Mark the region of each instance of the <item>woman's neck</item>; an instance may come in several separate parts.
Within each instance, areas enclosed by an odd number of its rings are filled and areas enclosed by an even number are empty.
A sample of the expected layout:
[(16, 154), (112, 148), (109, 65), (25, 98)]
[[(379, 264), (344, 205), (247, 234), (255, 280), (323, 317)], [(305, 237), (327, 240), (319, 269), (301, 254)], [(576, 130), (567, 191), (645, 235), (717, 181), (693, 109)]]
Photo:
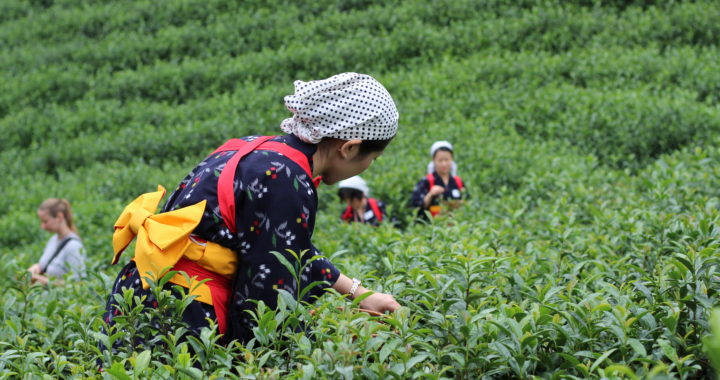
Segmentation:
[(328, 158), (326, 144), (321, 143), (317, 144), (317, 148), (316, 152), (312, 155), (312, 176), (317, 177), (323, 173), (327, 164), (327, 160)]
[(367, 198), (362, 198), (361, 202), (359, 203), (355, 209), (355, 212), (359, 215), (363, 215), (365, 211), (367, 203)]
[(442, 173), (437, 173), (438, 175), (442, 180), (445, 184), (447, 184), (449, 183), (450, 173), (440, 174)]
[(68, 236), (73, 231), (66, 225), (62, 225), (57, 232), (58, 238), (59, 239), (61, 240)]

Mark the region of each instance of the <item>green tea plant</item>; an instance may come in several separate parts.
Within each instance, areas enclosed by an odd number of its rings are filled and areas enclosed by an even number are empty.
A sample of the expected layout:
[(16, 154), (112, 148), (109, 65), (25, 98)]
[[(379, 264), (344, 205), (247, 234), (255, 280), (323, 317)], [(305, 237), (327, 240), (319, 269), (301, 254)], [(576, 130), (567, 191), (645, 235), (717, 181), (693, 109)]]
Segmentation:
[[(718, 379), (719, 248), (720, 186), (719, 61), (720, 9), (716, 1), (436, 1), (228, 1), (118, 2), (99, 0), (0, 1), (0, 169), (5, 179), (0, 189), (0, 285), (0, 378), (199, 379), (203, 378), (534, 379)], [(253, 315), (255, 339), (245, 345), (224, 341), (214, 326), (194, 335), (177, 318), (191, 299), (183, 289), (169, 287), (166, 277), (150, 282), (159, 307), (148, 311), (131, 291), (116, 299), (124, 313), (111, 328), (101, 318), (117, 268), (110, 266), (112, 223), (130, 199), (161, 184), (171, 190), (190, 168), (228, 138), (252, 134), (280, 134), (278, 123), (288, 115), (281, 98), (292, 91), (292, 81), (314, 79), (345, 71), (367, 72), (379, 79), (395, 97), (401, 115), (399, 132), (385, 153), (362, 175), (402, 228), (340, 224), (341, 207), (333, 187), (320, 187), (314, 244), (345, 273), (362, 279), (369, 288), (393, 294), (403, 307), (397, 313), (380, 317), (358, 312), (359, 304), (331, 291), (311, 305), (296, 300), (304, 295), (280, 291), (276, 310), (260, 303)], [(48, 237), (39, 231), (35, 210), (50, 195), (70, 199), (88, 258), (87, 278), (44, 287), (31, 284), (24, 269), (37, 261)], [(413, 186), (424, 176), (430, 143), (450, 139), (469, 196), (462, 208), (428, 223), (415, 222), (416, 211), (407, 206)], [(273, 255), (297, 276), (303, 252)]]

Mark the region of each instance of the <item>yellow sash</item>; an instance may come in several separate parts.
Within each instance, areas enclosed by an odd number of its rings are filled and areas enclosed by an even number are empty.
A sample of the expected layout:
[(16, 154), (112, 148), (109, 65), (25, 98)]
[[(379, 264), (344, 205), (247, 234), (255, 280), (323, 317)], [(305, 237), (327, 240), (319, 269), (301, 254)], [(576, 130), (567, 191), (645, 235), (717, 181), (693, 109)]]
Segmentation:
[[(229, 279), (234, 275), (237, 265), (236, 252), (212, 242), (199, 242), (190, 236), (201, 220), (206, 204), (205, 200), (193, 205), (160, 214), (154, 214), (165, 193), (163, 186), (158, 186), (158, 191), (142, 194), (125, 208), (114, 224), (113, 244), (114, 254), (111, 264), (116, 264), (121, 254), (137, 236), (134, 258), (141, 277), (142, 285), (146, 290), (149, 286), (145, 280), (145, 276), (158, 280), (184, 256), (204, 268)], [(194, 278), (188, 283), (183, 275), (177, 274), (169, 281), (190, 289), (190, 293), (198, 296), (197, 300), (212, 306), (212, 299), (209, 287), (205, 284), (198, 285)]]

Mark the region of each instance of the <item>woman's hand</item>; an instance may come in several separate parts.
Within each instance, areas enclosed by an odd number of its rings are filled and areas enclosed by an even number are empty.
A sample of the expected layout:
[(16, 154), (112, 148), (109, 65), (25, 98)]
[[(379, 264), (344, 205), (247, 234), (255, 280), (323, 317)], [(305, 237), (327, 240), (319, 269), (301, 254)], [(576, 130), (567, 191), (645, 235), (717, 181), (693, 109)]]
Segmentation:
[(41, 269), (40, 265), (36, 263), (37, 264), (33, 264), (30, 268), (29, 266), (28, 271), (29, 272), (34, 275), (38, 275), (41, 273)]
[(38, 283), (44, 285), (48, 285), (49, 281), (48, 277), (38, 274), (33, 273), (31, 278), (31, 282), (34, 283)]
[(428, 208), (432, 202), (433, 199), (438, 196), (444, 193), (445, 190), (443, 186), (434, 185), (428, 192), (425, 196), (423, 200), (424, 208)]
[(433, 197), (435, 197), (444, 193), (445, 189), (444, 187), (438, 185), (434, 185), (429, 191), (429, 194)]
[(396, 301), (392, 295), (381, 293), (374, 293), (363, 299), (360, 303), (360, 308), (379, 313), (392, 312), (399, 308), (400, 304)]
[[(373, 293), (361, 301), (359, 305), (361, 309), (363, 309), (378, 313), (383, 313), (387, 311), (393, 312), (401, 306), (399, 304), (392, 295), (381, 293)], [(353, 280), (341, 273), (338, 279), (332, 287), (341, 294), (348, 294), (353, 284)], [(370, 290), (362, 286), (358, 286), (353, 294), (350, 295), (350, 298), (354, 299), (370, 291)]]

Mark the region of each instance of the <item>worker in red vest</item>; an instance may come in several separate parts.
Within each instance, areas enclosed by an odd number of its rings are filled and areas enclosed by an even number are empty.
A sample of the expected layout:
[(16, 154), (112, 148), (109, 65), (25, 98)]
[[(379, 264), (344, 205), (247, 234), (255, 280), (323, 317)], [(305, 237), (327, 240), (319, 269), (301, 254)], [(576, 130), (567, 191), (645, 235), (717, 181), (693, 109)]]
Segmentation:
[[(332, 184), (363, 172), (383, 151), (397, 133), (398, 113), (392, 97), (380, 83), (368, 75), (355, 73), (342, 73), (326, 79), (311, 81), (295, 81), (295, 93), (285, 97), (285, 105), (294, 115), (282, 122), (281, 129), (288, 134), (279, 136), (250, 136), (229, 140), (201, 161), (176, 187), (160, 212), (155, 212), (165, 193), (164, 188), (140, 196), (126, 207), (115, 223), (113, 239), (113, 264), (118, 262), (122, 253), (137, 236), (134, 255), (120, 271), (112, 288), (103, 318), (109, 327), (124, 311), (117, 301), (125, 288), (134, 290), (136, 299), (141, 299), (146, 308), (158, 308), (158, 303), (149, 288), (149, 279), (162, 277), (169, 270), (187, 272), (189, 279), (177, 273), (165, 286), (172, 291), (180, 286), (196, 298), (185, 309), (182, 318), (194, 336), (213, 323), (226, 338), (247, 342), (253, 338), (256, 323), (252, 316), (260, 300), (271, 308), (277, 307), (278, 290), (284, 290), (296, 297), (302, 293), (302, 301), (312, 303), (330, 288), (352, 299), (371, 291), (361, 285), (361, 280), (341, 273), (313, 244), (312, 239), (318, 205), (317, 188), (321, 182)], [(362, 299), (360, 308), (379, 313), (397, 310), (400, 306), (392, 295), (375, 292)], [(293, 275), (286, 265), (298, 266), (299, 271)], [(137, 344), (124, 339), (117, 339), (116, 344)]]
[(438, 141), (431, 145), (430, 154), (432, 159), (428, 166), (427, 175), (416, 184), (411, 201), (411, 206), (419, 208), (419, 215), (424, 218), (426, 210), (434, 217), (438, 215), (443, 209), (443, 204), (457, 205), (464, 197), (464, 184), (460, 177), (456, 175), (457, 167), (453, 158), (453, 145), (447, 141)]
[(356, 222), (369, 224), (377, 227), (387, 216), (384, 203), (374, 198), (369, 198), (369, 189), (365, 181), (360, 176), (355, 176), (339, 182), (338, 187), (338, 195), (342, 201), (348, 205), (341, 215), (341, 219), (348, 223)]

